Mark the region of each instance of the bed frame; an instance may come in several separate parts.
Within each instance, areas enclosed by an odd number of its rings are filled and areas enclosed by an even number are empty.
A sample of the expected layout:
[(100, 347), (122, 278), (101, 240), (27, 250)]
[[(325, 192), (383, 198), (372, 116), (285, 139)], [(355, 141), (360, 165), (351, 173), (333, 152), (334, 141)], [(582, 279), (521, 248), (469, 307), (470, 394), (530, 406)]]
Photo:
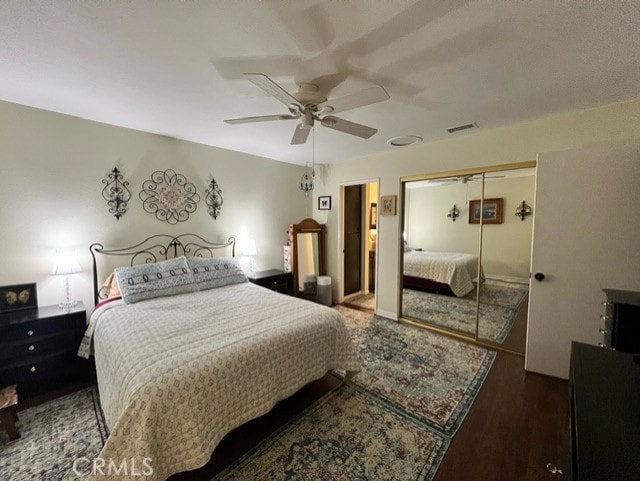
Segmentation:
[(455, 296), (450, 287), (449, 284), (439, 282), (429, 279), (403, 275), (403, 288), (411, 289), (415, 290), (446, 295), (451, 296)]
[(92, 243), (89, 248), (92, 256), (94, 301), (95, 305), (102, 299), (106, 297), (102, 287), (98, 282), (97, 255), (129, 257), (125, 262), (132, 266), (136, 264), (151, 263), (182, 256), (197, 257), (214, 257), (214, 251), (231, 247), (231, 256), (235, 258), (235, 237), (229, 237), (226, 242), (212, 242), (196, 234), (185, 233), (180, 235), (162, 234), (153, 235), (134, 245), (115, 249), (105, 249), (102, 243)]

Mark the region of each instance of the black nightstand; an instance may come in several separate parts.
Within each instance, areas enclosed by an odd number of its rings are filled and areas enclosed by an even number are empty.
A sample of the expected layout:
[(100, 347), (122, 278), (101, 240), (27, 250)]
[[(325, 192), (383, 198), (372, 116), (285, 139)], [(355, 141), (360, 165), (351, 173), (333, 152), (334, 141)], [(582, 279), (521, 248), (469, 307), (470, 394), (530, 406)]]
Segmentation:
[(46, 306), (35, 309), (0, 314), (0, 387), (17, 383), (20, 394), (33, 394), (40, 393), (69, 384), (87, 382), (89, 377), (89, 368), (88, 361), (77, 356), (77, 351), (86, 328), (86, 313), (83, 303), (69, 309), (61, 309), (57, 306)]
[(276, 269), (272, 269), (251, 273), (253, 274), (248, 275), (248, 280), (253, 283), (287, 295), (293, 295), (293, 278), (292, 273)]

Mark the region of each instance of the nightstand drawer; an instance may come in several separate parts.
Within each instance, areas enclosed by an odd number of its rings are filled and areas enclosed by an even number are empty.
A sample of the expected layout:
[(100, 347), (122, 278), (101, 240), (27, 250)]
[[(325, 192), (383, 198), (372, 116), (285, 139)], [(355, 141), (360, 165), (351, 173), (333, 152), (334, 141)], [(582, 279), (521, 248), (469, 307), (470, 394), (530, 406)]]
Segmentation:
[(19, 340), (36, 339), (40, 337), (74, 329), (74, 323), (66, 317), (61, 317), (57, 318), (51, 318), (44, 320), (36, 320), (15, 325), (3, 327), (0, 331), (0, 336), (2, 340), (7, 342)]
[(75, 337), (74, 331), (68, 329), (67, 331), (34, 337), (28, 337), (21, 339), (10, 341), (3, 345), (3, 349), (0, 352), (0, 361), (16, 358), (27, 358), (61, 350), (73, 345)]
[(86, 362), (71, 352), (58, 351), (48, 355), (36, 356), (32, 358), (16, 361), (0, 369), (0, 384), (4, 385), (11, 384), (18, 384), (20, 391), (26, 393), (40, 392), (45, 389), (77, 379), (84, 373), (80, 372), (86, 367)]
[(255, 284), (275, 291), (281, 293), (289, 295), (293, 295), (292, 274), (276, 269), (256, 272), (248, 276), (249, 281)]

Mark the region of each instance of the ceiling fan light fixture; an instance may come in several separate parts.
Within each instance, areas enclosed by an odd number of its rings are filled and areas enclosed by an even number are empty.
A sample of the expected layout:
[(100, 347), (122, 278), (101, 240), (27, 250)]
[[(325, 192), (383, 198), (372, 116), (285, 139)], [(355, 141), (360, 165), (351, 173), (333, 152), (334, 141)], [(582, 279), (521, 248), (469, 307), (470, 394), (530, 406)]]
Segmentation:
[(424, 138), (417, 136), (410, 135), (406, 136), (401, 136), (392, 138), (387, 140), (387, 144), (396, 147), (406, 146), (410, 145), (414, 145), (422, 142)]

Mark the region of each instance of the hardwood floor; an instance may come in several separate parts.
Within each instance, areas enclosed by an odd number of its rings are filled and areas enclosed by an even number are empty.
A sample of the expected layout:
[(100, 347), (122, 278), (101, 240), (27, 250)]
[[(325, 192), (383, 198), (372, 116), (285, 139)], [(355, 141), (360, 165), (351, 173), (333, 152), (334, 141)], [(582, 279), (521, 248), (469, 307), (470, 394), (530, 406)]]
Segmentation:
[[(482, 481), (541, 481), (563, 479), (558, 475), (551, 475), (546, 468), (546, 463), (552, 463), (562, 469), (568, 456), (568, 426), (569, 392), (567, 381), (524, 371), (523, 357), (499, 352), (488, 376), (461, 427), (454, 437), (435, 477), (435, 481), (477, 480)], [(240, 427), (227, 435), (213, 453), (211, 461), (200, 469), (171, 476), (170, 481), (206, 481), (274, 431), (285, 424), (318, 399), (341, 383), (335, 377), (328, 375), (307, 386), (293, 396), (277, 404), (271, 412)], [(70, 392), (74, 388), (68, 388), (63, 391), (21, 401), (20, 410)]]

